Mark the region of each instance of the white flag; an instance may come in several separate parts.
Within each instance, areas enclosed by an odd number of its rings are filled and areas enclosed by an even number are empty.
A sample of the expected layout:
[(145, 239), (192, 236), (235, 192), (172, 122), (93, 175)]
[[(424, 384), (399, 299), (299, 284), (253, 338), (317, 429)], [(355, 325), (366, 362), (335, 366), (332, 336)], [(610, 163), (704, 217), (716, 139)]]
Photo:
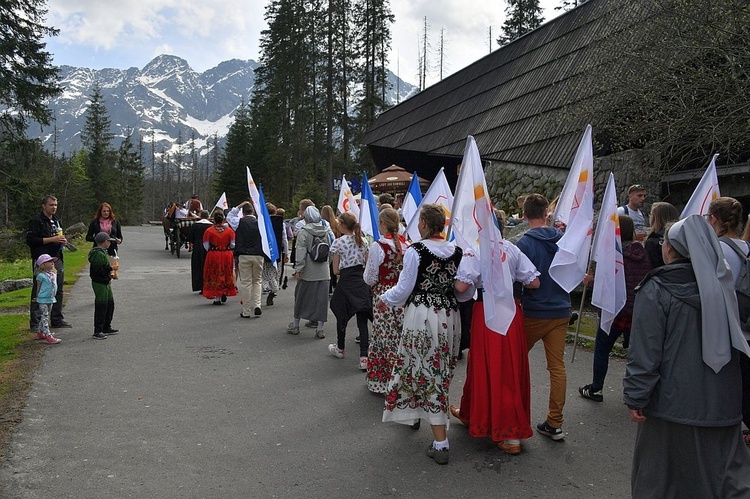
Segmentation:
[(707, 214), (710, 203), (720, 196), (716, 167), (715, 163), (719, 154), (714, 154), (707, 169), (680, 215), (680, 220), (694, 214), (701, 215)]
[(569, 293), (581, 282), (586, 271), (590, 252), (593, 220), (593, 149), (591, 125), (587, 125), (572, 166), (555, 210), (555, 218), (566, 224), (566, 230), (562, 238), (557, 243), (558, 249), (549, 268), (549, 275), (559, 286)]
[(406, 214), (404, 211), (404, 218), (407, 224), (407, 232), (412, 241), (419, 241), (421, 237), (417, 228), (419, 220), (418, 214), (423, 204), (428, 203), (441, 205), (446, 213), (446, 229), (444, 232), (445, 235), (452, 219), (452, 212), (454, 201), (454, 197), (451, 191), (444, 172), (443, 168), (441, 168), (425, 194), (414, 216), (410, 219), (406, 218)]
[(479, 259), (484, 292), (483, 298), (485, 325), (495, 333), (506, 334), (517, 310), (513, 297), (513, 285), (510, 270), (505, 262), (504, 242), (495, 219), (477, 146), (473, 136), (468, 136), (453, 205), (452, 232), (456, 237), (456, 244), (466, 251), (472, 251)]
[(349, 185), (344, 175), (342, 175), (341, 186), (337, 206), (337, 208), (340, 213), (351, 212), (358, 220), (360, 210)]
[(360, 212), (359, 223), (363, 234), (370, 236), (376, 241), (380, 239), (379, 229), (378, 225), (379, 211), (378, 206), (368, 181), (366, 173), (363, 172)]
[(273, 234), (272, 228), (266, 227), (266, 223), (271, 221), (267, 215), (267, 209), (265, 203), (261, 204), (261, 197), (248, 166), (246, 170), (247, 183), (249, 194), (253, 203), (260, 233), (263, 252), (271, 261), (275, 268), (277, 265), (275, 255), (271, 248), (271, 243), (269, 233)]
[(216, 204), (214, 209), (217, 208), (221, 209), (222, 211), (228, 209), (228, 205), (226, 195), (224, 191), (219, 199)]
[(593, 250), (593, 259), (597, 262), (595, 279), (592, 296), (592, 304), (601, 309), (600, 328), (609, 335), (611, 326), (615, 318), (625, 305), (627, 299), (622, 245), (619, 218), (617, 211), (617, 193), (614, 180), (614, 176), (611, 172), (605, 192), (594, 237)]
[[(409, 223), (416, 215), (418, 218), (419, 209), (422, 199), (421, 189), (419, 184), (419, 180), (416, 170), (413, 175), (402, 204), (402, 214), (407, 226), (407, 234)], [(412, 240), (419, 240), (419, 234), (415, 223), (414, 228), (416, 232), (415, 234), (409, 234)]]

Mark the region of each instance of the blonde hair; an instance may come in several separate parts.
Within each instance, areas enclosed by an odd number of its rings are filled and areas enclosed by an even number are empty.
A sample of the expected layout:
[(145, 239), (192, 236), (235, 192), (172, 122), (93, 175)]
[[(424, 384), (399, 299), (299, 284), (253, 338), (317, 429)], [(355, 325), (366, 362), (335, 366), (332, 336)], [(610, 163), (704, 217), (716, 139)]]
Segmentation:
[(329, 224), (334, 234), (334, 237), (337, 238), (341, 236), (341, 233), (336, 222), (336, 218), (333, 209), (330, 205), (324, 205), (321, 209), (320, 214), (322, 219), (326, 220)]
[(445, 223), (446, 217), (444, 209), (441, 205), (428, 203), (424, 204), (420, 212), (420, 220), (426, 221), (425, 222), (429, 231), (428, 237), (437, 234), (442, 233), (445, 228)]
[(345, 212), (340, 215), (338, 219), (341, 224), (345, 226), (347, 230), (351, 231), (354, 236), (357, 247), (361, 248), (365, 245), (365, 241), (362, 233), (360, 225), (356, 218), (353, 214), (349, 212)]
[(397, 255), (396, 261), (400, 263), (403, 259), (403, 249), (399, 237), (399, 228), (400, 218), (398, 212), (392, 208), (386, 208), (381, 211), (379, 215), (379, 223), (383, 225), (389, 235), (390, 233), (393, 238), (394, 245)]

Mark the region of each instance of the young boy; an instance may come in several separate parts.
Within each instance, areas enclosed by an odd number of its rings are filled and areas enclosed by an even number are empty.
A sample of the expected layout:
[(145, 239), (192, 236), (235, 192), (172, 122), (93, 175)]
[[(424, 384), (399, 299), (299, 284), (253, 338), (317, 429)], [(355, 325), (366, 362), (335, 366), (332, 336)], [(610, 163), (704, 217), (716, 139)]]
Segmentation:
[(114, 310), (114, 300), (110, 284), (112, 269), (107, 251), (113, 239), (106, 232), (99, 232), (95, 237), (95, 247), (88, 253), (88, 260), (90, 264), (90, 275), (95, 298), (94, 321), (94, 331), (93, 338), (98, 339), (106, 339), (108, 335), (115, 335), (119, 331), (112, 328), (111, 323)]
[(47, 254), (41, 254), (37, 259), (35, 263), (37, 271), (36, 280), (36, 290), (35, 297), (31, 300), (37, 302), (40, 314), (40, 318), (36, 332), (37, 339), (43, 339), (48, 344), (58, 344), (62, 341), (55, 337), (50, 330), (50, 314), (53, 304), (56, 303), (57, 283), (56, 271), (54, 267), (54, 263), (58, 259)]

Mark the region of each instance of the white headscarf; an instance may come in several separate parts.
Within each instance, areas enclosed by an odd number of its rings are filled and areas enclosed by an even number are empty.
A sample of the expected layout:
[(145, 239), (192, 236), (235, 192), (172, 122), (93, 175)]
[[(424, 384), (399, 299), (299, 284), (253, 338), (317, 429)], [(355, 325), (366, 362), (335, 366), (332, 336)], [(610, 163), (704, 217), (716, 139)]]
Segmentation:
[(308, 206), (303, 215), (304, 219), (306, 223), (319, 223), (321, 220), (320, 212), (317, 208), (313, 206)]
[(706, 220), (701, 215), (692, 215), (673, 224), (667, 234), (668, 243), (680, 254), (690, 259), (699, 289), (701, 304), (702, 357), (704, 362), (717, 373), (730, 361), (732, 347), (750, 357), (750, 348), (740, 328), (738, 306), (734, 286), (734, 277), (726, 262), (716, 234)]

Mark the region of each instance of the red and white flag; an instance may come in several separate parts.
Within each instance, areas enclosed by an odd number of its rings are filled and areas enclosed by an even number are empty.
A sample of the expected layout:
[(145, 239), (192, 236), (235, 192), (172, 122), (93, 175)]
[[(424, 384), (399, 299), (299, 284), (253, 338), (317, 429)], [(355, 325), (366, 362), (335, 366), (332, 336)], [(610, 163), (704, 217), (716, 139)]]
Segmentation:
[(222, 211), (228, 209), (228, 205), (225, 191), (216, 203), (215, 208), (218, 208), (222, 210)]
[(558, 251), (555, 255), (549, 269), (549, 276), (569, 294), (581, 282), (586, 271), (590, 253), (593, 221), (594, 190), (593, 185), (593, 149), (591, 125), (587, 125), (562, 192), (555, 210), (554, 218), (564, 223), (566, 227), (564, 235), (558, 242)]
[(624, 270), (624, 265), (619, 218), (617, 211), (617, 193), (614, 180), (614, 176), (611, 172), (605, 192), (594, 237), (593, 248), (593, 259), (597, 263), (591, 303), (601, 309), (600, 328), (609, 335), (612, 323), (626, 303), (626, 286)]
[(406, 218), (406, 212), (404, 209), (404, 218), (407, 224), (407, 232), (412, 241), (418, 241), (421, 237), (417, 227), (419, 220), (418, 216), (422, 205), (426, 203), (437, 204), (443, 207), (446, 214), (446, 228), (443, 233), (447, 234), (447, 229), (451, 222), (454, 200), (454, 196), (447, 181), (443, 168), (441, 168), (422, 199), (418, 209), (410, 218)]
[(715, 163), (719, 154), (714, 154), (707, 169), (680, 215), (680, 220), (694, 214), (701, 215), (707, 214), (710, 203), (720, 196), (717, 172)]
[(510, 270), (507, 266), (503, 240), (495, 219), (477, 146), (473, 136), (468, 136), (453, 205), (451, 227), (457, 245), (465, 250), (471, 250), (479, 259), (484, 293), (483, 298), (485, 325), (494, 332), (505, 335), (515, 315), (516, 309), (513, 297), (513, 284)]
[(351, 212), (359, 221), (360, 210), (349, 185), (344, 175), (342, 175), (339, 198), (338, 199), (337, 208), (340, 213)]

